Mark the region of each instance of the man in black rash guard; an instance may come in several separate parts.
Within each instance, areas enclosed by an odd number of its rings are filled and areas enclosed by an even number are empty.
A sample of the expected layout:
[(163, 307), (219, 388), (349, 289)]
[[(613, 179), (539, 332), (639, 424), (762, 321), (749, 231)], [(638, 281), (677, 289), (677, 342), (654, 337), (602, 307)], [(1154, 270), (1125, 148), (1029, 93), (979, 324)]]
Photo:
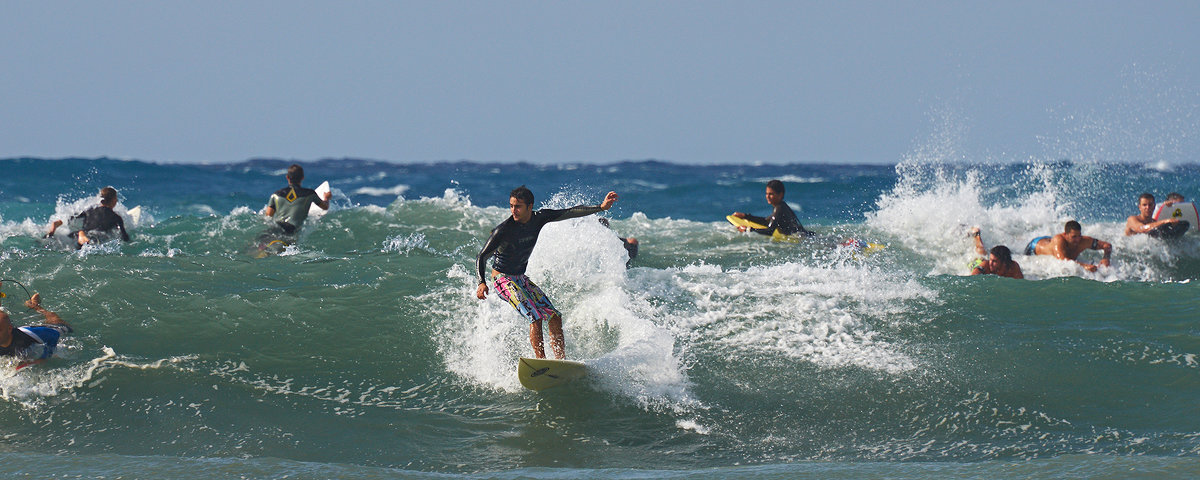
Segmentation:
[[(110, 186), (100, 190), (100, 205), (89, 209), (71, 218), (72, 223), (80, 222), (78, 230), (70, 231), (69, 236), (76, 240), (75, 246), (77, 250), (89, 242), (96, 243), (101, 243), (107, 240), (112, 234), (112, 230), (117, 230), (122, 241), (129, 242), (130, 238), (125, 227), (123, 218), (113, 210), (118, 202), (118, 192)], [(54, 220), (44, 238), (50, 238), (63, 223), (63, 220)]]
[(608, 192), (601, 204), (597, 206), (578, 206), (563, 210), (547, 209), (532, 211), (534, 199), (532, 192), (525, 185), (510, 191), (510, 217), (494, 229), (477, 258), (476, 264), (479, 280), (476, 295), (478, 299), (485, 299), (488, 292), (487, 279), (487, 261), (494, 255), (496, 259), (491, 269), (497, 294), (530, 320), (530, 342), (537, 358), (545, 358), (545, 351), (543, 343), (542, 320), (546, 320), (551, 336), (551, 349), (556, 359), (565, 359), (565, 347), (561, 315), (537, 285), (530, 281), (525, 274), (529, 258), (541, 230), (547, 223), (581, 217), (609, 209), (618, 198), (616, 192)]
[[(805, 229), (800, 222), (793, 211), (783, 199), (785, 191), (783, 183), (779, 180), (772, 180), (767, 183), (765, 195), (767, 202), (774, 207), (771, 216), (764, 218), (736, 211), (733, 216), (751, 221), (767, 227), (762, 229), (750, 228), (754, 232), (765, 235), (771, 235), (777, 230), (784, 235), (794, 235), (811, 236), (815, 234)], [(746, 231), (748, 227), (738, 226), (739, 231)]]

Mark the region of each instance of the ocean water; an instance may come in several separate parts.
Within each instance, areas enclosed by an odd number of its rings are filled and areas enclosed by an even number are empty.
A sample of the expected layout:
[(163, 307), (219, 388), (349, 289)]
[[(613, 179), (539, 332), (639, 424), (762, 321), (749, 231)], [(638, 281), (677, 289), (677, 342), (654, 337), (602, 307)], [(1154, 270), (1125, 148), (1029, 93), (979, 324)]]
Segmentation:
[[(895, 165), (684, 165), (649, 161), (591, 165), (451, 163), (419, 164), (337, 160), (304, 163), (309, 187), (328, 179), (334, 191), (331, 212), (306, 224), (300, 242), (277, 256), (255, 259), (246, 250), (266, 225), (257, 213), (283, 181), (288, 162), (265, 160), (216, 165), (182, 165), (100, 159), (0, 159), (0, 277), (25, 284), (77, 329), (50, 362), (16, 372), (0, 366), (0, 472), (14, 478), (847, 478), (1193, 478), (1200, 474), (1200, 231), (1173, 242), (1121, 235), (1139, 193), (1200, 195), (1200, 166), (1057, 161), (1007, 164), (907, 160)], [(530, 354), (526, 323), (498, 298), (474, 299), (474, 259), (491, 229), (506, 218), (507, 191), (523, 183), (535, 192), (538, 208), (596, 204), (609, 189), (620, 193), (607, 229), (591, 216), (550, 225), (543, 232), (528, 270), (564, 314), (568, 357), (591, 365), (588, 378), (541, 394), (522, 389), (515, 376), (516, 357)], [(974, 250), (966, 231), (979, 225), (986, 245), (1005, 244), (1019, 252), (1032, 237), (1057, 233), (1068, 218), (1114, 246), (1112, 266), (1091, 274), (1072, 263), (1016, 255), (1028, 280), (965, 275)], [(105, 184), (121, 191), (120, 212), (141, 205), (132, 243), (107, 243), (67, 252), (39, 242), (48, 221), (87, 208)], [(794, 245), (736, 232), (723, 218), (735, 210), (765, 215), (764, 182), (783, 179), (787, 201), (817, 237)], [(15, 282), (5, 282), (3, 303), (18, 324), (36, 322)], [(839, 245), (849, 237), (887, 245), (869, 256)], [(638, 238), (641, 254), (629, 264), (618, 235)]]

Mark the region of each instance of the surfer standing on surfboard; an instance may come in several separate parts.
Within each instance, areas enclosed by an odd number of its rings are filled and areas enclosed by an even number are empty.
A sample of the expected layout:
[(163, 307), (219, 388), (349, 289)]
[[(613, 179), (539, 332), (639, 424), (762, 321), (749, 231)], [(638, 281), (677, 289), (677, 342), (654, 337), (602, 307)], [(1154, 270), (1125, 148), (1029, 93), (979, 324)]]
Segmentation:
[[(29, 308), (43, 315), (45, 319), (45, 324), (41, 325), (18, 327), (13, 327), (10, 319), (6, 312), (0, 309), (0, 356), (10, 356), (25, 359), (17, 368), (42, 362), (53, 354), (61, 336), (73, 332), (72, 328), (57, 314), (44, 308), (40, 304), (40, 294), (36, 293), (24, 304)], [(39, 353), (35, 347), (40, 345), (42, 347)]]
[(290, 237), (297, 235), (309, 213), (310, 205), (315, 204), (323, 210), (328, 210), (331, 192), (325, 192), (323, 197), (318, 196), (315, 190), (302, 187), (301, 183), (304, 178), (304, 171), (301, 166), (294, 164), (288, 168), (286, 175), (289, 185), (275, 192), (270, 198), (268, 203), (263, 212), (266, 218), (275, 222), (275, 226), (267, 233)]
[[(79, 222), (71, 228), (78, 226), (78, 230), (71, 231), (68, 235), (75, 240), (75, 248), (79, 249), (88, 242), (101, 243), (107, 240), (112, 234), (113, 229), (118, 232), (122, 241), (129, 242), (130, 238), (125, 227), (123, 218), (113, 210), (118, 202), (118, 193), (113, 187), (109, 186), (100, 190), (100, 204), (70, 218), (73, 224)], [(43, 238), (51, 238), (64, 222), (60, 220), (54, 220)]]
[(783, 199), (785, 192), (784, 185), (780, 180), (774, 179), (766, 183), (765, 200), (773, 207), (773, 213), (768, 217), (764, 218), (751, 215), (741, 212), (735, 212), (731, 215), (735, 217), (746, 219), (767, 227), (761, 229), (742, 226), (737, 227), (739, 231), (744, 232), (748, 229), (757, 233), (770, 236), (777, 230), (784, 235), (796, 235), (811, 236), (815, 234), (805, 229), (792, 210)]
[[(1153, 195), (1149, 193), (1143, 193), (1138, 198), (1138, 206), (1139, 214), (1128, 217), (1125, 232), (1126, 237), (1138, 234), (1146, 234), (1155, 235), (1157, 229), (1169, 224), (1179, 223), (1181, 220), (1174, 217), (1156, 221), (1152, 215), (1155, 208), (1155, 199)], [(1187, 224), (1182, 227), (1187, 230)]]
[(555, 359), (565, 359), (565, 345), (560, 312), (556, 310), (548, 297), (525, 274), (529, 258), (542, 228), (548, 223), (581, 217), (610, 209), (619, 197), (615, 192), (609, 191), (599, 206), (577, 206), (564, 210), (548, 209), (532, 210), (534, 199), (533, 193), (523, 185), (510, 192), (510, 217), (492, 230), (491, 235), (478, 255), (476, 263), (479, 280), (476, 296), (481, 300), (485, 299), (488, 292), (487, 279), (487, 261), (494, 256), (492, 275), (497, 294), (530, 321), (529, 340), (537, 358), (545, 358), (542, 321), (545, 320), (550, 332), (550, 344)]

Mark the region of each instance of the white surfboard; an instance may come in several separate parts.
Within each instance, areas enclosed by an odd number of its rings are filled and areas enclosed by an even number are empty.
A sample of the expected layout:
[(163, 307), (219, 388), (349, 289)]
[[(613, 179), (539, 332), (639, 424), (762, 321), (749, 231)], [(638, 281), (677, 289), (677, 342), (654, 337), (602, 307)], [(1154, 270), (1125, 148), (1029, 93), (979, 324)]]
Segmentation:
[(537, 391), (557, 386), (572, 380), (580, 378), (586, 375), (587, 369), (585, 364), (577, 361), (530, 358), (523, 357), (519, 359), (517, 370), (520, 382), (526, 388)]
[(1190, 226), (1189, 230), (1194, 229), (1200, 231), (1200, 216), (1198, 216), (1197, 209), (1194, 203), (1190, 202), (1178, 202), (1164, 209), (1160, 203), (1156, 208), (1154, 214), (1154, 220), (1173, 218), (1178, 218), (1182, 220), (1190, 222)]
[(132, 224), (127, 227), (134, 228), (140, 226), (141, 222), (142, 211), (142, 207), (140, 205), (126, 211), (126, 214), (129, 218)]
[[(320, 199), (324, 199), (325, 193), (330, 192), (330, 186), (328, 181), (325, 181), (316, 188), (315, 191)], [(314, 203), (315, 204), (310, 205), (309, 216), (312, 217), (319, 217), (327, 213), (327, 210), (322, 209)]]

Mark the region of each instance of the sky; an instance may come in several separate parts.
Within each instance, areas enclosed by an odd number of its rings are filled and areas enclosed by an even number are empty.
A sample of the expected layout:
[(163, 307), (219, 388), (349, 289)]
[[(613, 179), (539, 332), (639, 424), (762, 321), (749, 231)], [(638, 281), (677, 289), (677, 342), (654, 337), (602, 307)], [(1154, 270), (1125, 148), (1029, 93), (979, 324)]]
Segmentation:
[(596, 163), (651, 159), (683, 163), (893, 163), (914, 157), (1008, 161), (1052, 157), (1131, 161), (1200, 162), (1200, 1), (669, 1), (111, 1), (97, 2), (0, 0), (0, 157), (107, 157), (163, 162), (218, 163), (257, 158), (305, 159), (354, 158), (407, 162), (470, 160), (485, 162)]

